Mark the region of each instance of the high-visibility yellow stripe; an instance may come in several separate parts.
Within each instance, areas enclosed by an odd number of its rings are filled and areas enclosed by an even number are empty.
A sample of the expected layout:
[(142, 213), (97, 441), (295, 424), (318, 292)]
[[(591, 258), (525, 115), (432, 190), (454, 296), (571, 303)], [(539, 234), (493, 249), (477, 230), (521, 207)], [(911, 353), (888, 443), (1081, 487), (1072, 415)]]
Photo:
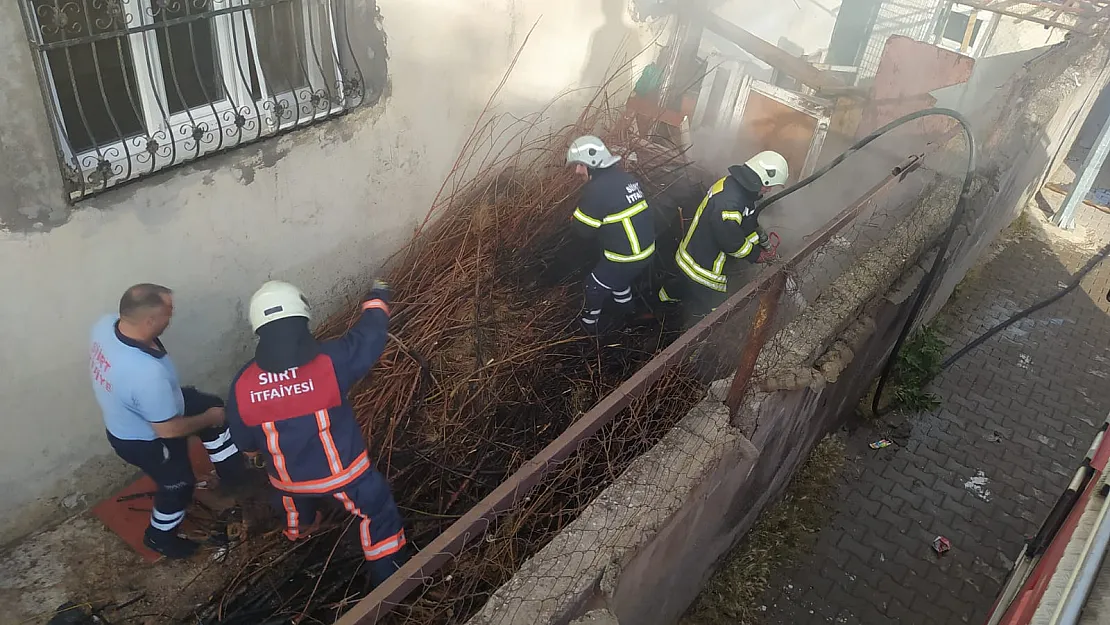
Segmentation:
[(698, 275), (699, 281), (711, 282), (723, 286), (727, 283), (727, 278), (721, 273), (714, 273), (700, 266), (686, 250), (680, 250), (676, 255), (676, 261), (680, 267), (685, 267), (684, 272), (690, 272)]
[(635, 229), (629, 218), (622, 221), (625, 232), (629, 242), (632, 255), (635, 255), (641, 253), (642, 249)]
[(719, 272), (713, 272), (700, 266), (685, 248), (680, 248), (676, 256), (676, 260), (680, 265), (685, 264), (689, 266), (691, 270), (699, 274), (703, 279), (722, 283), (726, 281), (725, 276)]
[(661, 302), (671, 303), (681, 301), (671, 296), (667, 291), (665, 287), (661, 287), (658, 292), (658, 297)]
[(676, 254), (677, 265), (685, 275), (695, 282), (715, 291), (723, 292), (727, 292), (727, 283), (714, 280), (710, 280), (703, 277), (698, 270), (704, 271), (695, 264), (689, 263)]
[(655, 246), (653, 243), (652, 245), (638, 253), (633, 255), (622, 255), (606, 250), (604, 254), (606, 258), (614, 262), (626, 263), (635, 262), (649, 258), (655, 252)]
[(723, 177), (712, 185), (698, 208), (688, 231), (683, 239), (675, 256), (676, 263), (686, 276), (697, 283), (719, 292), (727, 292), (727, 279), (723, 274), (724, 254), (719, 254), (714, 264), (714, 272), (700, 266), (688, 252), (687, 248), (698, 225), (709, 200), (715, 195), (723, 191), (727, 177)]
[(642, 212), (648, 208), (646, 200), (644, 200), (618, 213), (607, 215), (604, 219), (604, 223), (616, 223), (630, 218)]
[(601, 228), (602, 222), (591, 217), (584, 212), (579, 208), (576, 209), (573, 215), (575, 219), (588, 226), (595, 228)]
[(747, 236), (743, 246), (738, 251), (729, 254), (736, 258), (743, 258), (750, 254), (755, 245), (759, 243), (759, 236), (758, 232), (754, 232)]
[(716, 258), (714, 263), (713, 272), (722, 276), (726, 259), (726, 255), (721, 251)]
[(646, 200), (638, 203), (623, 211), (606, 216), (602, 222), (594, 220), (589, 225), (596, 223), (595, 228), (603, 224), (613, 224), (620, 223), (624, 230), (630, 246), (631, 254), (625, 255), (606, 250), (604, 252), (605, 257), (611, 261), (624, 263), (635, 262), (646, 259), (652, 255), (655, 248), (654, 243), (646, 249), (643, 249), (632, 221), (632, 217), (636, 216), (648, 208)]
[(734, 221), (738, 223), (742, 223), (743, 219), (743, 214), (737, 211), (722, 211), (721, 215), (723, 221)]
[(703, 212), (710, 198), (723, 190), (727, 177), (718, 180), (709, 190), (698, 207), (692, 222), (681, 244), (681, 249), (685, 249), (688, 245), (694, 232), (698, 225)]

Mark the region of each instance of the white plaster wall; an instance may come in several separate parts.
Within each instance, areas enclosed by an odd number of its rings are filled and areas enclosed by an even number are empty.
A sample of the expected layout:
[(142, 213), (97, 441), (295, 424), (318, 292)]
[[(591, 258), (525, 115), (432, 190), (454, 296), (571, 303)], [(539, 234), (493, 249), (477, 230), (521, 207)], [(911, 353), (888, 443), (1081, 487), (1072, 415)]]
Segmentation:
[[(1042, 25), (1008, 16), (1000, 15), (996, 29), (987, 47), (982, 56), (989, 57), (1029, 50), (1062, 42), (1067, 32), (1060, 28), (1046, 28)], [(1044, 17), (1044, 13), (1038, 13), (1039, 16)]]
[[(768, 2), (764, 0), (727, 0), (714, 7), (715, 13), (724, 19), (742, 27), (768, 42), (780, 46), (797, 55), (812, 55), (827, 49), (841, 0), (808, 0)], [(717, 34), (706, 31), (703, 41), (703, 52), (713, 51), (747, 60), (753, 60), (747, 53)], [(757, 61), (758, 65), (770, 69), (767, 65)]]
[[(622, 19), (624, 0), (466, 0), (380, 0), (388, 42), (391, 92), (376, 106), (323, 125), (196, 163), (82, 202), (66, 223), (43, 232), (0, 233), (0, 282), (5, 301), (0, 313), (4, 347), (0, 352), (0, 424), (0, 542), (9, 540), (69, 511), (58, 506), (62, 498), (90, 503), (132, 472), (111, 457), (86, 373), (87, 329), (99, 315), (113, 310), (124, 287), (143, 280), (166, 284), (177, 291), (175, 318), (165, 340), (186, 381), (223, 394), (231, 374), (249, 354), (253, 344), (245, 318), (245, 301), (264, 279), (279, 278), (299, 283), (320, 311), (328, 312), (339, 307), (408, 236), (425, 213), (471, 127), (532, 24), (539, 23), (498, 103), (498, 110), (530, 114), (567, 89), (601, 82), (601, 73), (626, 35), (636, 50), (651, 42), (653, 34)], [(0, 108), (28, 111), (17, 118), (0, 115), (0, 147), (6, 160), (21, 150), (11, 143), (35, 124), (44, 133), (41, 98), (28, 71), (30, 58), (15, 2), (0, 7), (0, 50), (13, 51), (19, 90), (5, 88)], [(57, 162), (29, 138), (25, 155), (48, 180), (56, 180)], [(549, 112), (551, 125), (561, 126), (576, 116), (586, 91), (577, 92)], [(0, 202), (19, 197), (14, 180), (0, 172)], [(60, 183), (43, 195), (64, 212)]]

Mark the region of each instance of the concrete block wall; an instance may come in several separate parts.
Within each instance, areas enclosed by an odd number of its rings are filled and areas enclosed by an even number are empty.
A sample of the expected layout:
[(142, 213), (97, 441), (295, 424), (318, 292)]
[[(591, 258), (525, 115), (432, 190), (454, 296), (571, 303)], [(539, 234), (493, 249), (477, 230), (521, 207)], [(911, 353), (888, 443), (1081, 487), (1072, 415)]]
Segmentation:
[[(498, 591), (468, 625), (505, 625), (519, 623), (564, 624), (592, 609), (605, 609), (623, 624), (663, 625), (676, 622), (712, 573), (712, 565), (740, 539), (766, 505), (774, 499), (817, 441), (838, 424), (846, 408), (850, 409), (866, 389), (909, 309), (909, 295), (924, 273), (912, 270), (908, 279), (888, 296), (873, 295), (888, 289), (877, 274), (867, 288), (853, 288), (854, 298), (841, 300), (838, 310), (849, 327), (819, 339), (837, 347), (829, 358), (820, 358), (825, 374), (790, 356), (776, 362), (777, 368), (768, 371), (764, 361), (764, 389), (750, 395), (741, 411), (742, 420), (754, 427), (734, 428), (724, 401), (731, 379), (715, 382), (708, 395), (656, 447), (638, 459), (573, 522)], [(787, 328), (802, 336), (801, 327), (817, 322), (811, 315), (803, 315)], [(859, 283), (861, 276), (846, 276), (843, 280)], [(925, 240), (901, 244), (924, 245)]]

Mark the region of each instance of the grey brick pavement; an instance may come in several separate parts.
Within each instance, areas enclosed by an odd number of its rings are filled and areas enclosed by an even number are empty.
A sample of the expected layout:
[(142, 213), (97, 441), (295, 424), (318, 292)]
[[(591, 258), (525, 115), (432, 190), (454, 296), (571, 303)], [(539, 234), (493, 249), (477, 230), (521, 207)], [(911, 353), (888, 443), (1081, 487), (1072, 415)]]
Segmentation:
[[(932, 389), (943, 401), (938, 410), (854, 433), (848, 451), (858, 455), (842, 484), (834, 521), (818, 533), (814, 549), (791, 570), (778, 572), (765, 598), (767, 624), (846, 623), (889, 623), (912, 624), (982, 623), (1026, 536), (1034, 533), (1066, 484), (1110, 408), (1110, 318), (1105, 297), (1110, 285), (1110, 260), (1086, 279), (1083, 289), (1005, 331), (942, 374)], [(997, 323), (1058, 289), (1093, 253), (1068, 243), (1025, 238), (1004, 248), (945, 310), (940, 319), (954, 345), (962, 345)], [(1080, 221), (1108, 240), (1110, 218), (1087, 208)], [(938, 533), (951, 539), (953, 550), (940, 559), (929, 546)], [(885, 436), (893, 437), (897, 445), (877, 452), (866, 448), (866, 442)]]

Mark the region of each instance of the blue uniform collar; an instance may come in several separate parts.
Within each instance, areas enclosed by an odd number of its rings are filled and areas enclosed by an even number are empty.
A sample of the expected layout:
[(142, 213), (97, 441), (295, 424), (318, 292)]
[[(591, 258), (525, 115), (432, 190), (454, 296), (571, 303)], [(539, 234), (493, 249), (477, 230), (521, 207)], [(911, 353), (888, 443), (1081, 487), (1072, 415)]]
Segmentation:
[(167, 351), (161, 341), (157, 338), (153, 339), (157, 349), (152, 348), (128, 337), (121, 333), (119, 329), (119, 320), (116, 320), (113, 327), (116, 338), (123, 344), (133, 348), (138, 349), (155, 358), (162, 358), (167, 355)]

